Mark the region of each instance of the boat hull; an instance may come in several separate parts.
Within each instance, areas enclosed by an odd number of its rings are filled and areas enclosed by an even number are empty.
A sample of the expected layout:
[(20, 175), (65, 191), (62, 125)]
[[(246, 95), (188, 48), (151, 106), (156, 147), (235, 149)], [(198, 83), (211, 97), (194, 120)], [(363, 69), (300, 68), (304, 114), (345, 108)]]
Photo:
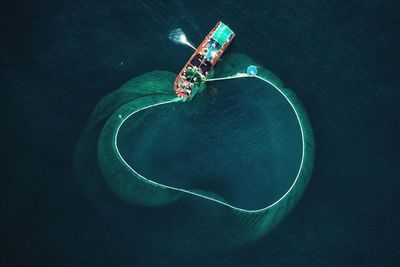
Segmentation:
[[(192, 88), (196, 82), (201, 82), (205, 80), (210, 71), (216, 64), (229, 45), (232, 41), (236, 34), (232, 32), (232, 33), (223, 44), (220, 44), (212, 38), (217, 29), (221, 26), (228, 27), (219, 21), (213, 29), (209, 33), (201, 43), (180, 72), (176, 78), (174, 84), (174, 89), (176, 93), (179, 97), (186, 98), (190, 97)], [(216, 47), (219, 45), (217, 49)]]

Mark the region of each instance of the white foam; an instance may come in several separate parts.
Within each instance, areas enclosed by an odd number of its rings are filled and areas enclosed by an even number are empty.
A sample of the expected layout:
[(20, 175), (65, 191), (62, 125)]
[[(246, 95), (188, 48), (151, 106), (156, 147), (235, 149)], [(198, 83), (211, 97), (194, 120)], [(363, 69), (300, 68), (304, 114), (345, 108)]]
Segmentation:
[(179, 28), (172, 30), (169, 34), (169, 39), (174, 42), (178, 44), (181, 44), (186, 45), (196, 50), (196, 48), (188, 41), (186, 36), (184, 32), (183, 32), (181, 28)]

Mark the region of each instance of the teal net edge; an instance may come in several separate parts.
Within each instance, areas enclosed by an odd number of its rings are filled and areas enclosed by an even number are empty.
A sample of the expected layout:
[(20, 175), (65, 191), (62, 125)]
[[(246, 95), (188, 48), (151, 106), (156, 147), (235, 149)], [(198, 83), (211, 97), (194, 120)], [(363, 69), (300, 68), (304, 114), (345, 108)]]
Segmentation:
[[(183, 101), (176, 97), (172, 88), (175, 74), (168, 72), (155, 71), (135, 78), (124, 85), (118, 90), (103, 99), (99, 104), (92, 116), (82, 137), (77, 150), (76, 165), (79, 172), (91, 175), (82, 161), (86, 158), (80, 156), (85, 150), (85, 143), (98, 137), (97, 148), (98, 165), (101, 171), (101, 175), (109, 188), (121, 199), (129, 203), (150, 206), (161, 206), (178, 200), (185, 201), (189, 198), (199, 198), (199, 201), (209, 201), (211, 205), (217, 205), (224, 217), (224, 221), (229, 222), (226, 226), (225, 233), (241, 233), (231, 240), (237, 244), (257, 239), (277, 225), (290, 211), (300, 198), (310, 178), (314, 160), (314, 139), (308, 118), (300, 102), (292, 91), (284, 87), (281, 81), (268, 70), (258, 67), (256, 76), (251, 78), (259, 78), (271, 84), (275, 88), (280, 91), (291, 105), (298, 119), (302, 134), (303, 146), (303, 156), (300, 170), (295, 181), (287, 193), (270, 206), (256, 210), (247, 210), (234, 207), (215, 194), (198, 190), (185, 191), (160, 185), (144, 177), (128, 166), (119, 154), (116, 145), (116, 135), (125, 118), (136, 112), (153, 106)], [(234, 54), (225, 57), (215, 70), (215, 77), (233, 76), (241, 69), (244, 74), (248, 65), (256, 65), (253, 60), (243, 54)], [(87, 135), (92, 135), (91, 139)]]

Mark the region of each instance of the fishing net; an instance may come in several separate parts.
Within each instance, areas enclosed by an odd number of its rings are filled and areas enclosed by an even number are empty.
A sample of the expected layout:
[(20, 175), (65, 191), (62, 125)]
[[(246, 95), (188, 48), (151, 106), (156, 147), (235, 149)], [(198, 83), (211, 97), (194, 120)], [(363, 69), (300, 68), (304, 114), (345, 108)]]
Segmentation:
[[(224, 58), (215, 68), (214, 77), (196, 89), (197, 95), (188, 101), (177, 98), (172, 88), (176, 74), (162, 71), (151, 72), (133, 79), (103, 99), (95, 109), (82, 135), (76, 153), (75, 164), (85, 190), (94, 200), (104, 199), (110, 191), (120, 199), (132, 205), (132, 211), (141, 206), (155, 206), (148, 216), (154, 226), (148, 231), (158, 245), (173, 239), (180, 245), (185, 239), (200, 244), (207, 243), (208, 249), (239, 245), (258, 238), (274, 227), (293, 207), (305, 189), (312, 171), (314, 142), (309, 122), (303, 109), (293, 92), (283, 87), (282, 83), (269, 71), (258, 66), (246, 55), (234, 54)], [(248, 65), (257, 66), (257, 75), (249, 76), (245, 75)]]

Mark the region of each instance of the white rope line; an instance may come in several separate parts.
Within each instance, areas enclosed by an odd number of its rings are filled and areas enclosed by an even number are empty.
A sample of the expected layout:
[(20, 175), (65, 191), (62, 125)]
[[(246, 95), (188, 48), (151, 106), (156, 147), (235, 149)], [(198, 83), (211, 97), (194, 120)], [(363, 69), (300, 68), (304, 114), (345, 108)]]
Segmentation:
[(205, 82), (214, 81), (226, 80), (238, 78), (242, 78), (253, 77), (255, 76), (249, 75), (245, 73), (238, 73), (232, 76), (217, 78), (206, 79)]
[(155, 182), (143, 176), (133, 169), (124, 159), (120, 153), (118, 148), (117, 139), (118, 134), (121, 127), (124, 122), (131, 116), (138, 112), (152, 107), (161, 105), (180, 101), (180, 98), (176, 98), (172, 100), (162, 102), (150, 105), (136, 110), (127, 116), (121, 119), (121, 120), (114, 135), (114, 144), (118, 155), (121, 161), (136, 175), (150, 183), (157, 186), (174, 190), (198, 196), (221, 204), (229, 207), (235, 210), (250, 213), (255, 213), (263, 211), (268, 209), (274, 206), (287, 196), (297, 182), (303, 167), (305, 154), (305, 138), (302, 126), (300, 117), (294, 105), (281, 89), (279, 88), (271, 82), (259, 76), (255, 75), (248, 75), (244, 73), (238, 73), (234, 75), (228, 77), (209, 79), (205, 81), (214, 81), (225, 80), (248, 77), (249, 78), (254, 77), (262, 80), (266, 82), (272, 86), (282, 94), (289, 103), (294, 111), (300, 127), (302, 139), (302, 154), (301, 163), (295, 179), (293, 183), (286, 193), (280, 198), (276, 201), (270, 205), (264, 208), (253, 210), (248, 210), (233, 206), (229, 204), (216, 199), (187, 190), (173, 187)]

